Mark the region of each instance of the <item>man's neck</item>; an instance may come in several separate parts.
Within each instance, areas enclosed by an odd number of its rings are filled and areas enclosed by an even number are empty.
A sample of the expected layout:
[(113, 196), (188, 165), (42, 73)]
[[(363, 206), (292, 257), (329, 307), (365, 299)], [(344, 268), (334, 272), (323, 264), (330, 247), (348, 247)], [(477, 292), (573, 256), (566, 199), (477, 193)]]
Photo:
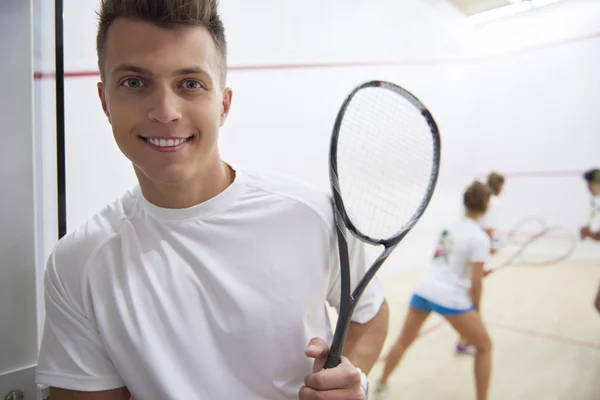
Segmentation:
[(188, 182), (168, 183), (157, 183), (152, 181), (142, 172), (135, 169), (143, 195), (148, 201), (158, 207), (164, 208), (177, 209), (187, 208), (204, 202), (216, 196), (225, 190), (233, 181), (235, 177), (235, 172), (224, 162), (219, 160), (214, 167), (210, 168), (203, 172), (201, 176), (195, 175), (192, 181)]

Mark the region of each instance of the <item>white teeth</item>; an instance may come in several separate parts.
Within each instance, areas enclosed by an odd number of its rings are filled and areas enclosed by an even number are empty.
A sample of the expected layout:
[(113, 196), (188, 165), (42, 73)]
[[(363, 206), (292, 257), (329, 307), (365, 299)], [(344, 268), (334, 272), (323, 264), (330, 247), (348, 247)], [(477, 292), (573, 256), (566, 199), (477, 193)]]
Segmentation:
[(180, 145), (185, 142), (186, 142), (187, 139), (170, 139), (166, 140), (164, 139), (148, 138), (147, 141), (156, 146), (161, 147), (175, 147)]

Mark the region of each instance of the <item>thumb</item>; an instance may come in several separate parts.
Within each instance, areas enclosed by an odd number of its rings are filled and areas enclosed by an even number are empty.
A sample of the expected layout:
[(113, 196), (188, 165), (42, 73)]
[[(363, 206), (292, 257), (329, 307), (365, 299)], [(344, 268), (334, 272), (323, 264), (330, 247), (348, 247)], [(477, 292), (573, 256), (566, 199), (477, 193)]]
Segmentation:
[(314, 338), (310, 340), (310, 341), (305, 351), (305, 356), (316, 359), (313, 364), (313, 373), (321, 371), (327, 359), (329, 350), (328, 346), (325, 341), (319, 338)]

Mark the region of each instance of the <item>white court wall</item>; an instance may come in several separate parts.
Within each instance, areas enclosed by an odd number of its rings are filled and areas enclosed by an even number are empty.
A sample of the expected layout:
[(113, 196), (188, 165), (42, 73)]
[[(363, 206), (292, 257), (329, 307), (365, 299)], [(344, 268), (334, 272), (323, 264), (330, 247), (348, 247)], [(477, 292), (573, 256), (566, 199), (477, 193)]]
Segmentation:
[(0, 138), (3, 144), (0, 148), (0, 180), (3, 190), (0, 202), (0, 396), (4, 398), (11, 390), (20, 389), (28, 400), (36, 397), (33, 376), (37, 355), (38, 334), (36, 309), (39, 305), (36, 294), (39, 277), (37, 265), (38, 249), (36, 233), (40, 225), (41, 215), (37, 212), (36, 159), (34, 128), (34, 92), (32, 78), (34, 67), (32, 60), (33, 44), (32, 30), (34, 6), (33, 1), (13, 0), (2, 0), (0, 4), (0, 53), (2, 57), (0, 64)]
[[(600, 67), (600, 37), (581, 42), (540, 50), (481, 64), (474, 79), (484, 88), (478, 97), (479, 103), (471, 130), (480, 150), (473, 158), (479, 170), (497, 169), (508, 174), (506, 190), (502, 197), (504, 207), (503, 218), (508, 227), (523, 215), (540, 214), (548, 223), (564, 225), (574, 229), (589, 215), (587, 186), (579, 172), (599, 164), (600, 135), (597, 128), (600, 121), (598, 113), (600, 79), (595, 76)], [(540, 175), (518, 173), (521, 171), (551, 171)]]
[[(592, 167), (600, 167), (600, 136), (599, 131), (600, 77), (597, 73), (600, 69), (600, 2), (595, 0), (568, 0), (560, 3), (475, 28), (473, 34), (473, 43), (481, 58), (472, 83), (478, 87), (476, 113), (469, 130), (479, 150), (474, 157), (476, 168), (482, 175), (493, 169), (506, 173), (508, 179), (502, 198), (502, 207), (499, 213), (499, 227), (507, 231), (524, 218), (535, 216), (545, 221), (548, 226), (561, 226), (575, 233), (589, 218), (589, 194), (581, 173)], [(600, 246), (590, 240), (579, 244), (574, 256), (585, 259), (600, 260)], [(547, 240), (547, 246), (566, 246), (555, 240)]]
[[(565, 178), (511, 178), (511, 174), (562, 169), (580, 171), (598, 162), (591, 150), (598, 148), (597, 113), (599, 79), (596, 74), (600, 61), (600, 43), (594, 38), (518, 53), (516, 49), (600, 32), (600, 10), (592, 2), (572, 0), (529, 15), (529, 25), (525, 24), (522, 16), (483, 28), (471, 28), (465, 19), (445, 13), (425, 0), (378, 0), (369, 2), (328, 0), (298, 2), (275, 0), (246, 1), (232, 0), (221, 3), (230, 45), (230, 66), (229, 83), (234, 92), (232, 111), (220, 137), (224, 156), (235, 164), (287, 173), (328, 190), (327, 153), (331, 128), (340, 103), (353, 86), (368, 79), (389, 79), (407, 88), (424, 101), (440, 125), (443, 143), (441, 176), (434, 199), (425, 216), (381, 272), (385, 274), (428, 263), (439, 227), (459, 216), (462, 190), (471, 180), (495, 168), (510, 175), (504, 198), (503, 223), (507, 227), (522, 215), (532, 212), (575, 230), (584, 217), (587, 200), (584, 186), (574, 173)], [(97, 75), (87, 74), (66, 79), (67, 185), (68, 230), (73, 229), (136, 182), (132, 168), (116, 147), (96, 94)], [(66, 70), (74, 73), (96, 71), (95, 40), (95, 0), (65, 0)], [(526, 26), (554, 32), (549, 39), (524, 35), (520, 43), (511, 33)], [(307, 64), (348, 63), (393, 60), (389, 66), (324, 66), (309, 68)], [(241, 66), (297, 65), (297, 68), (245, 69)], [(559, 30), (556, 25), (557, 14), (568, 16)], [(500, 57), (490, 55), (508, 51), (514, 52)], [(532, 189), (544, 189), (542, 196)]]

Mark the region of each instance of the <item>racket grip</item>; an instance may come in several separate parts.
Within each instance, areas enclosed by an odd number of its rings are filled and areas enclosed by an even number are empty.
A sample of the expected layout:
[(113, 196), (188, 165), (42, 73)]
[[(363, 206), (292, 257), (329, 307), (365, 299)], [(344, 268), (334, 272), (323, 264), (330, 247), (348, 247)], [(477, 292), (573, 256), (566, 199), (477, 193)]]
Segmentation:
[(341, 362), (341, 357), (339, 357), (333, 354), (330, 354), (327, 359), (323, 367), (323, 369), (329, 369), (337, 367)]

